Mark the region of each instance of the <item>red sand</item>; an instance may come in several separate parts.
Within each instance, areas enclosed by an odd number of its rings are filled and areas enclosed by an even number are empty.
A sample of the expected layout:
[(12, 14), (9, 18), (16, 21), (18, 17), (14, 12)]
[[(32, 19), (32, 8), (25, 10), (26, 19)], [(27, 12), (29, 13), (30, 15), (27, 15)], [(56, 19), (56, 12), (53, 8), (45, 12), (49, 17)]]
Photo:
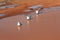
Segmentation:
[(11, 8), (2, 10), (0, 10), (0, 13), (3, 13), (7, 15), (8, 16), (10, 16), (23, 13), (23, 10), (27, 9), (27, 7), (35, 5), (43, 5), (44, 9), (46, 7), (59, 6), (60, 6), (60, 0), (13, 0), (10, 2), (14, 4), (15, 3), (19, 4), (21, 5), (15, 8)]

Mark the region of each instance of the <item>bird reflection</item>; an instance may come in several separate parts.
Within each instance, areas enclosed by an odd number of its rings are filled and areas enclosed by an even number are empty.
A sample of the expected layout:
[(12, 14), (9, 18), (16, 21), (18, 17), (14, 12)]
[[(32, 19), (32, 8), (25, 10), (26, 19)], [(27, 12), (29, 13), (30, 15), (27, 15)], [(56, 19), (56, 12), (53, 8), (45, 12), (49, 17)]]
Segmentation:
[(39, 15), (36, 15), (36, 22), (39, 22)]
[(27, 26), (26, 27), (28, 32), (30, 32), (31, 29), (30, 28), (31, 20), (27, 20)]
[(37, 18), (39, 15), (36, 15)]
[(17, 30), (20, 31), (21, 31), (22, 26), (21, 28), (21, 26), (17, 26)]
[(31, 23), (33, 21), (31, 20), (27, 20), (27, 25)]
[(29, 19), (28, 21), (27, 19), (27, 25), (31, 24), (30, 23)]

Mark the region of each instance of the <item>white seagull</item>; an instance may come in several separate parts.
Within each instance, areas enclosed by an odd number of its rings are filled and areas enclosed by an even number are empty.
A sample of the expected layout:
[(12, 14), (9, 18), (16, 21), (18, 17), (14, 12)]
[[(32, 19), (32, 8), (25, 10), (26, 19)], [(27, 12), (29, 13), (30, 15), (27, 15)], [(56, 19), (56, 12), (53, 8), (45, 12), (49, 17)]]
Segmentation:
[(19, 22), (18, 21), (17, 26), (21, 26), (22, 24), (23, 23)]

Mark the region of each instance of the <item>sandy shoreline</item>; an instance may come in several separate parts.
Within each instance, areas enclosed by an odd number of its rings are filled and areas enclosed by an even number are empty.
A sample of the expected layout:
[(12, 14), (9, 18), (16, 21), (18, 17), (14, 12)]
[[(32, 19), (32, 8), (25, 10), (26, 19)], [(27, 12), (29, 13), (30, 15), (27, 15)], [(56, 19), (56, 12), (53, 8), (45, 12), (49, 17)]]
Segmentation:
[(12, 2), (14, 5), (14, 2), (18, 4), (20, 4), (20, 6), (18, 6), (15, 8), (10, 8), (2, 10), (0, 10), (0, 14), (6, 14), (6, 16), (2, 17), (0, 17), (1, 18), (2, 18), (15, 15), (20, 14), (22, 14), (24, 10), (25, 10), (29, 7), (35, 5), (43, 5), (44, 9), (45, 8), (56, 6), (60, 6), (60, 1), (58, 0), (31, 0), (27, 1), (29, 0), (22, 1), (16, 0), (18, 1), (14, 0), (16, 1)]

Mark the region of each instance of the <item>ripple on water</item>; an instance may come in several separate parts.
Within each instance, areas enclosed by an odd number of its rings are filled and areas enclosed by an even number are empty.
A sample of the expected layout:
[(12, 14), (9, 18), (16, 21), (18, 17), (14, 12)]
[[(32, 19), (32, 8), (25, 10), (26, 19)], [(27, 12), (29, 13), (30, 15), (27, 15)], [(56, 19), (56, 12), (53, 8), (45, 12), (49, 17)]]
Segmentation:
[(6, 14), (0, 14), (0, 17), (6, 16)]

